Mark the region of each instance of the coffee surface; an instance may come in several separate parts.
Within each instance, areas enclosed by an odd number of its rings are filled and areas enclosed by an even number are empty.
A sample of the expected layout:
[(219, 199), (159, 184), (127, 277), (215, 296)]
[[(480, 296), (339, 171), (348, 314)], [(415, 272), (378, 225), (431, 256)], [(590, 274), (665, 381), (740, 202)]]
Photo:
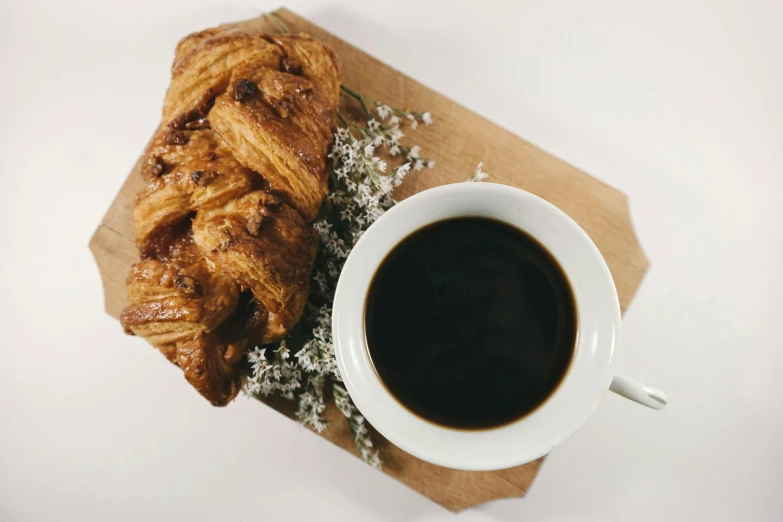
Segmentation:
[(365, 310), (365, 329), (370, 356), (381, 379), (399, 402), (416, 414), (438, 424), (460, 429), (479, 429), (500, 426), (525, 416), (546, 400), (560, 384), (573, 356), (576, 332), (576, 313), (572, 292), (558, 263), (535, 239), (514, 227), (492, 219), (467, 217), (440, 221), (413, 233), (396, 246), (379, 267), (369, 289)]

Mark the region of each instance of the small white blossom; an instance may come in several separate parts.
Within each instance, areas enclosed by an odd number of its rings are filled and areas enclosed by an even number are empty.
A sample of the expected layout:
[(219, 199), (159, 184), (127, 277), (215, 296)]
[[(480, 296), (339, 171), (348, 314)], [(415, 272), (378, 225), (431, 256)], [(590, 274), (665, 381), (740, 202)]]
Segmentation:
[(408, 114), (406, 117), (409, 121), (411, 129), (415, 130), (417, 128), (418, 124), (417, 120), (416, 119), (412, 114)]
[(394, 145), (390, 147), (388, 151), (390, 155), (390, 156), (394, 157), (401, 153), (399, 145)]
[(393, 178), (386, 176), (380, 178), (379, 186), (382, 192), (386, 193), (390, 192), (393, 188)]
[(431, 169), (435, 167), (436, 163), (434, 160), (431, 160), (427, 162), (427, 168), (429, 168)]
[(392, 109), (388, 105), (380, 104), (378, 105), (377, 106), (377, 110), (378, 114), (381, 119), (382, 120), (386, 120), (392, 112)]
[(471, 177), (468, 181), (471, 182), (479, 182), (488, 177), (487, 173), (482, 171), (483, 162), (478, 164), (473, 173)]
[(347, 392), (343, 386), (339, 384), (334, 384), (333, 391), (336, 404), (338, 408), (349, 421), (349, 425), (354, 435), (355, 441), (361, 455), (366, 462), (376, 469), (380, 469), (381, 462), (377, 450), (374, 450), (365, 425), (365, 420), (351, 402)]
[(411, 166), (410, 162), (409, 162), (402, 165), (395, 170), (394, 176), (395, 178), (393, 183), (395, 187), (399, 186), (402, 182), (407, 174), (409, 173)]
[(376, 157), (375, 156), (372, 160), (374, 165), (376, 169), (382, 173), (385, 173), (387, 169), (387, 162)]
[(318, 271), (316, 274), (313, 278), (314, 281), (318, 284), (319, 288), (324, 293), (327, 289), (327, 284), (326, 275), (322, 272)]
[(267, 395), (271, 393), (278, 392), (287, 397), (293, 397), (293, 392), (300, 387), (301, 371), (291, 363), (287, 361), (290, 353), (283, 339), (270, 361), (266, 354), (266, 349), (256, 348), (248, 353), (248, 360), (251, 364), (252, 376), (248, 379), (245, 389), (246, 393)]
[(391, 130), (390, 135), (391, 141), (393, 145), (395, 145), (399, 144), (399, 140), (403, 138), (405, 136), (404, 133), (397, 128), (395, 128)]
[(424, 112), (421, 116), (423, 122), (428, 126), (433, 124), (433, 120), (430, 112)]

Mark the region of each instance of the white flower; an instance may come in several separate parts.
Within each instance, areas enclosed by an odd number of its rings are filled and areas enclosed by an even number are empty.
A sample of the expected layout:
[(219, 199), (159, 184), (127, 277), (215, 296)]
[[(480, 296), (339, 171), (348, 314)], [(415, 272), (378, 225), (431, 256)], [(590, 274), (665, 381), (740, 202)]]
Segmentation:
[(436, 163), (434, 160), (429, 160), (426, 167), (431, 169), (435, 167)]
[(401, 119), (396, 115), (392, 115), (389, 119), (388, 123), (390, 127), (398, 127), (401, 121)]
[(394, 182), (393, 183), (394, 187), (398, 187), (401, 184), (405, 177), (409, 172), (411, 167), (411, 163), (405, 163), (396, 169), (393, 174), (394, 178)]
[(375, 148), (371, 142), (364, 147), (364, 154), (367, 156), (371, 156), (375, 153)]
[(367, 122), (367, 124), (369, 129), (374, 130), (379, 130), (380, 128), (380, 124), (376, 119), (372, 118)]
[(262, 349), (257, 349), (248, 353), (248, 358), (250, 362), (255, 364), (260, 361), (265, 361), (265, 354), (266, 348)]
[(330, 229), (332, 225), (324, 220), (323, 220), (313, 223), (313, 229), (322, 237), (328, 237)]
[(487, 173), (482, 171), (483, 162), (478, 164), (473, 173), (471, 177), (468, 181), (471, 182), (479, 182), (484, 179), (488, 177)]
[(409, 121), (411, 128), (415, 130), (417, 128), (418, 124), (418, 123), (415, 117), (411, 114), (407, 114), (406, 117)]
[(318, 271), (316, 274), (313, 278), (314, 281), (318, 284), (321, 291), (325, 291), (327, 287), (326, 275), (322, 272)]
[(423, 122), (428, 126), (433, 124), (433, 120), (430, 112), (424, 112), (421, 116)]
[(410, 149), (408, 153), (407, 158), (412, 160), (420, 157), (420, 146), (416, 145), (415, 145), (410, 148)]
[[(371, 217), (373, 222), (378, 220), (385, 212), (383, 209), (377, 207), (374, 207), (370, 208), (369, 213)], [(388, 190), (392, 189), (391, 188), (391, 185), (390, 185)]]
[(377, 106), (377, 110), (378, 114), (381, 119), (381, 120), (385, 120), (392, 112), (392, 109), (388, 105), (380, 104), (378, 105)]
[(381, 176), (379, 180), (380, 189), (385, 193), (387, 193), (391, 191), (393, 187), (393, 179), (388, 176)]
[(389, 153), (392, 157), (397, 156), (400, 152), (400, 148), (398, 145), (394, 145), (390, 147), (388, 151)]
[(373, 157), (372, 161), (374, 165), (377, 170), (383, 173), (385, 173), (387, 169), (387, 162), (376, 157)]
[(419, 171), (423, 169), (425, 164), (424, 163), (421, 159), (416, 159), (414, 164), (413, 169), (415, 171)]

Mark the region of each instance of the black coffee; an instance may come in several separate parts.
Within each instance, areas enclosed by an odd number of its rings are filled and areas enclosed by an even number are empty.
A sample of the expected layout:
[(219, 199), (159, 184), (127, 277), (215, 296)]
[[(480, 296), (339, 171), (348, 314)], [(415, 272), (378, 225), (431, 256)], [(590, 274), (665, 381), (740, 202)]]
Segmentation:
[(375, 369), (392, 394), (406, 407), (422, 417), (446, 426), (470, 429), (495, 427), (523, 417), (545, 401), (558, 386), (570, 363), (575, 345), (576, 326), (575, 307), (571, 290), (559, 265), (543, 247), (524, 232), (498, 221), (482, 218), (458, 218), (435, 223), (408, 236), (384, 260), (374, 277), (367, 298), (365, 316), (367, 343)]

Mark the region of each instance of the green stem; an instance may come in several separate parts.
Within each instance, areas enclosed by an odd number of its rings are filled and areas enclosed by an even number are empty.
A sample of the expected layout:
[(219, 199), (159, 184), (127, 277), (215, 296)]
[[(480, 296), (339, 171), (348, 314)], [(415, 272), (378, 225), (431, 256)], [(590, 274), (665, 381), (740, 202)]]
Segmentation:
[(291, 33), (288, 29), (283, 23), (275, 14), (270, 12), (271, 13), (264, 13), (264, 16), (269, 19), (284, 33)]
[(346, 119), (344, 115), (338, 111), (337, 113), (338, 117), (343, 124), (344, 126), (348, 127), (350, 126), (350, 122)]
[(368, 116), (372, 116), (373, 114), (367, 105), (364, 100), (365, 96), (355, 91), (344, 85), (341, 85), (341, 90), (358, 101), (359, 101), (363, 109)]
[(354, 128), (362, 134), (362, 135), (367, 136), (374, 137), (368, 130), (360, 126), (353, 122), (348, 121), (348, 125), (349, 125)]

